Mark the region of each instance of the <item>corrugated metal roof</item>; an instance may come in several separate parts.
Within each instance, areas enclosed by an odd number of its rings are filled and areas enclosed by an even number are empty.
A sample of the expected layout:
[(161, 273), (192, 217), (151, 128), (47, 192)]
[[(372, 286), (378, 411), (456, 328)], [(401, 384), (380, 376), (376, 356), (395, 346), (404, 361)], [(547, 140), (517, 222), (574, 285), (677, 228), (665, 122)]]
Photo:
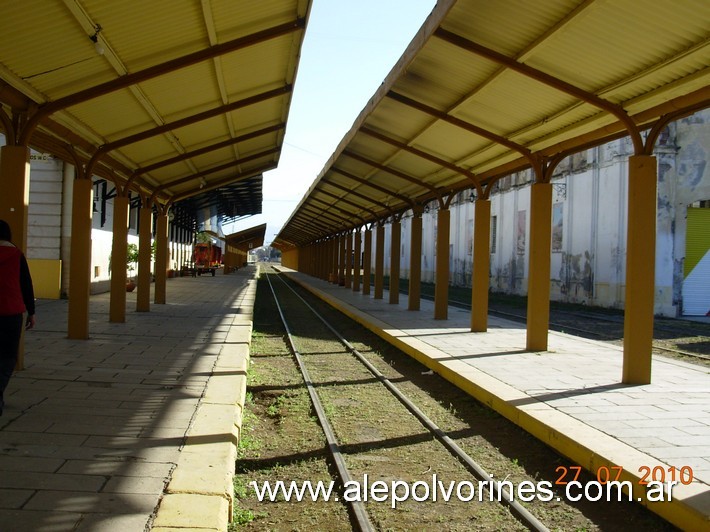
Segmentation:
[(704, 0), (650, 1), (622, 0), (542, 0), (530, 3), (517, 0), (441, 0), (339, 146), (275, 240), (278, 247), (298, 246), (402, 212), (414, 206), (480, 185), (486, 186), (504, 175), (531, 166), (531, 161), (564, 155), (615, 136), (624, 136), (630, 126), (636, 133), (669, 112), (689, 113), (710, 104), (710, 3)]
[(266, 224), (262, 224), (242, 231), (230, 234), (225, 236), (225, 240), (228, 245), (246, 252), (251, 249), (255, 249), (263, 245), (266, 231)]
[[(149, 196), (157, 191), (159, 202), (201, 193), (200, 177), (210, 184), (254, 178), (259, 188), (244, 207), (251, 212), (261, 211), (253, 203), (255, 196), (261, 201), (261, 173), (277, 164), (311, 0), (211, 0), (207, 2), (176, 2), (169, 0), (67, 0), (48, 2), (13, 2), (3, 6), (0, 22), (0, 102), (9, 117), (18, 106), (29, 110), (30, 127), (7, 134), (12, 137), (74, 163), (66, 147), (71, 146), (86, 164), (100, 147), (165, 125), (165, 131), (111, 149), (94, 167), (94, 173), (123, 185), (137, 170), (137, 186)], [(142, 168), (245, 135), (246, 139), (145, 172)], [(121, 82), (146, 72), (147, 68), (155, 71), (124, 86)], [(84, 95), (57, 109), (62, 99), (80, 95)], [(273, 126), (272, 130), (256, 137), (248, 134)], [(103, 49), (101, 56), (90, 38), (95, 37)], [(190, 116), (217, 111), (191, 122)], [(39, 108), (38, 122), (32, 125), (34, 109)], [(103, 84), (109, 84), (106, 91), (96, 90)], [(190, 61), (190, 54), (203, 54)], [(232, 109), (218, 109), (233, 103)], [(53, 113), (41, 114), (54, 106)]]

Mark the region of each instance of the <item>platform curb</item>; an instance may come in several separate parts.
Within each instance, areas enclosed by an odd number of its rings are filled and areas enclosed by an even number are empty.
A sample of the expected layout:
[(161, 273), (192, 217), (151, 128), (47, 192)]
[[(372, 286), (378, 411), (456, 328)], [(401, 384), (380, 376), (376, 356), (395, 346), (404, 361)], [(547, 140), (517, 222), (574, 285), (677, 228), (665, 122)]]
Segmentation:
[(247, 375), (253, 323), (252, 318), (256, 289), (256, 270), (254, 278), (250, 279), (241, 296), (240, 313), (232, 317), (227, 334), (206, 385), (195, 415), (186, 435), (185, 443), (172, 476), (166, 488), (155, 517), (152, 530), (159, 532), (174, 530), (226, 531), (233, 515), (234, 495), (233, 479), (247, 386)]
[[(640, 465), (651, 466), (665, 464), (588, 425), (561, 413), (530, 396), (467, 364), (458, 361), (450, 355), (418, 340), (401, 330), (394, 329), (376, 318), (302, 281), (292, 274), (297, 273), (281, 268), (280, 272), (316, 296), (418, 361), (467, 393), (499, 413), (537, 438), (584, 468), (594, 476), (600, 467), (619, 466), (616, 456), (622, 447), (625, 454), (634, 456), (630, 463), (626, 459), (620, 481), (630, 481), (633, 487), (633, 498), (659, 516), (684, 530), (705, 530), (710, 524), (710, 508), (698, 508), (688, 501), (696, 501), (701, 491), (694, 485), (675, 485), (673, 501), (660, 503), (647, 501), (645, 489), (638, 485), (641, 476), (634, 474)], [(566, 423), (572, 426), (579, 440), (595, 438), (604, 442), (604, 456), (594, 451), (563, 433), (552, 424)], [(428, 352), (438, 352), (437, 361), (418, 349), (417, 344), (422, 344)], [(514, 401), (525, 400), (531, 403), (527, 408), (516, 407)], [(464, 376), (450, 367), (460, 365), (469, 377)], [(451, 361), (450, 366), (438, 360)]]

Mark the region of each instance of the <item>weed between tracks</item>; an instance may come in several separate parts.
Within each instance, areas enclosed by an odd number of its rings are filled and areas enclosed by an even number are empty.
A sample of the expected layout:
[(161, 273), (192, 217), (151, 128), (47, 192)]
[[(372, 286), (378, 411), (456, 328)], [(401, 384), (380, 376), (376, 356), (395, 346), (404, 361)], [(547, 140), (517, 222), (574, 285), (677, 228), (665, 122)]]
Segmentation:
[[(283, 333), (267, 282), (260, 279), (257, 293), (249, 386), (250, 395), (235, 476), (236, 507), (233, 527), (263, 530), (350, 530), (352, 526), (347, 509), (340, 502), (259, 502), (249, 484), (253, 481), (329, 481), (336, 478), (325, 449), (325, 439), (315, 418), (305, 385), (283, 341)], [(433, 473), (447, 481), (476, 480), (444, 450), (395, 400), (383, 394), (379, 384), (349, 355), (344, 355), (316, 326), (316, 321), (303, 309), (293, 324), (298, 343), (341, 446), (354, 479), (361, 480), (365, 473), (373, 480), (427, 481)], [(570, 464), (535, 439), (437, 376), (428, 374), (427, 369), (326, 306), (310, 302), (350, 340), (375, 365), (478, 462), (498, 479), (506, 478), (516, 484), (524, 480), (556, 480), (555, 467)], [(367, 503), (375, 526), (381, 530), (506, 530), (523, 529), (505, 509), (494, 503), (427, 502), (408, 501), (392, 511), (387, 503)], [(666, 524), (635, 504), (590, 503), (571, 505), (563, 501), (532, 503), (526, 507), (553, 530), (628, 530), (631, 526), (645, 530), (670, 530)], [(337, 373), (332, 373), (333, 361), (337, 360)]]

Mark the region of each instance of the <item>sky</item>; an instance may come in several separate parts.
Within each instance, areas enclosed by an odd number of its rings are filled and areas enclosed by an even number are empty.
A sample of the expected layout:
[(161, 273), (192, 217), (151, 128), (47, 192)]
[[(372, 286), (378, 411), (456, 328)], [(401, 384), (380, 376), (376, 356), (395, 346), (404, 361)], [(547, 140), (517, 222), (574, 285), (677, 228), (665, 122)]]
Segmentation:
[(229, 234), (266, 223), (265, 245), (270, 244), (297, 206), (361, 111), (395, 64), (436, 4), (435, 0), (313, 0), (296, 79), (283, 147), (278, 168), (263, 174), (263, 213), (224, 226), (224, 233)]

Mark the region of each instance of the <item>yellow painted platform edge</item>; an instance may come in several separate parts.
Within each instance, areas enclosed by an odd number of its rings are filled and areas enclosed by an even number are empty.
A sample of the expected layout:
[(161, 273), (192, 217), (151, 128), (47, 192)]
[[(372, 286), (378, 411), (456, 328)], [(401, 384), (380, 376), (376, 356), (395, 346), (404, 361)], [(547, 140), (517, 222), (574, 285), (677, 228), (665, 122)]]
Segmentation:
[[(476, 399), (490, 407), (543, 442), (586, 469), (595, 477), (598, 467), (618, 466), (615, 461), (599, 454), (527, 413), (509, 404), (496, 395), (427, 356), (392, 334), (384, 330), (385, 324), (379, 320), (362, 312), (341, 300), (330, 296), (312, 285), (302, 282), (289, 271), (282, 269), (283, 274), (322, 300), (415, 359)], [(710, 517), (682, 500), (674, 497), (672, 502), (659, 503), (646, 501), (646, 492), (638, 484), (639, 476), (624, 468), (620, 481), (629, 480), (634, 487), (633, 494), (634, 499), (642, 498), (639, 503), (676, 526), (686, 530), (696, 530), (705, 529), (710, 521)], [(658, 461), (649, 456), (649, 461)]]
[[(233, 326), (240, 339), (239, 345), (246, 345), (248, 349), (240, 350), (225, 339), (224, 346), (216, 360), (213, 371), (229, 368), (243, 370), (244, 374), (229, 380), (236, 385), (237, 390), (227, 390), (220, 386), (221, 377), (217, 375), (209, 377), (197, 410), (232, 406), (234, 411), (231, 422), (222, 420), (214, 429), (214, 433), (223, 434), (231, 433), (234, 437), (226, 441), (212, 443), (208, 445), (200, 444), (199, 427), (193, 424), (186, 434), (186, 442), (172, 477), (165, 490), (163, 499), (180, 496), (185, 503), (175, 507), (161, 504), (156, 514), (157, 529), (189, 528), (199, 516), (199, 510), (204, 507), (205, 501), (214, 501), (215, 521), (219, 531), (226, 531), (233, 517), (234, 495), (233, 489), (234, 467), (241, 430), (247, 385), (246, 371), (249, 365), (253, 324), (252, 320), (239, 316), (230, 325), (230, 333)], [(241, 293), (240, 305), (249, 305), (249, 316), (253, 315), (253, 309), (256, 293), (256, 277), (259, 271), (255, 270), (253, 279), (243, 288), (248, 294)], [(204, 482), (199, 482), (202, 472), (206, 477), (216, 479), (212, 486), (204, 487)], [(216, 395), (221, 390), (228, 392), (229, 397), (221, 401)], [(175, 475), (182, 465), (187, 475)], [(197, 479), (194, 485), (189, 485), (189, 475)], [(178, 478), (179, 488), (172, 484), (172, 480)], [(207, 526), (204, 530), (215, 530), (214, 526)], [(215, 467), (214, 460), (220, 461), (219, 467)], [(211, 396), (205, 395), (209, 389), (213, 392)], [(218, 504), (219, 499), (224, 501), (224, 506)], [(191, 446), (191, 437), (197, 442)]]

